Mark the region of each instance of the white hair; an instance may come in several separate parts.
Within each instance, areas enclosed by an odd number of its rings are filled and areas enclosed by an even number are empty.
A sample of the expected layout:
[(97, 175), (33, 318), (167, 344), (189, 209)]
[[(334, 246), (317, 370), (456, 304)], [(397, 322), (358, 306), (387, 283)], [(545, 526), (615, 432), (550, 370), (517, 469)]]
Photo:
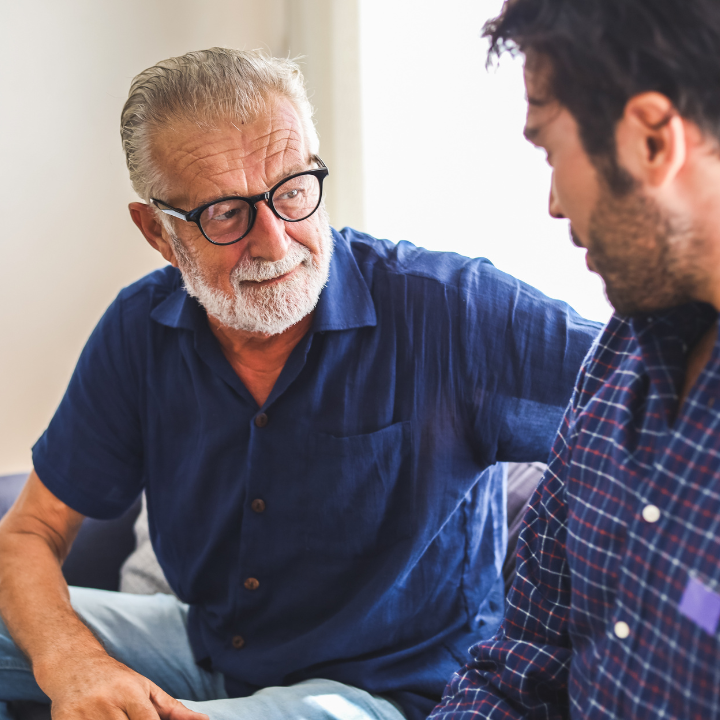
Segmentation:
[(318, 153), (319, 139), (312, 119), (313, 110), (307, 96), (302, 73), (293, 60), (274, 58), (259, 50), (247, 51), (222, 48), (211, 48), (164, 60), (142, 72), (134, 78), (121, 117), (121, 136), (132, 187), (145, 202), (163, 193), (163, 177), (153, 161), (150, 147), (153, 136), (174, 123), (186, 121), (208, 129), (216, 128), (218, 121), (227, 120), (243, 123), (251, 122), (266, 113), (273, 98), (284, 97), (292, 103), (299, 116), (311, 154)]

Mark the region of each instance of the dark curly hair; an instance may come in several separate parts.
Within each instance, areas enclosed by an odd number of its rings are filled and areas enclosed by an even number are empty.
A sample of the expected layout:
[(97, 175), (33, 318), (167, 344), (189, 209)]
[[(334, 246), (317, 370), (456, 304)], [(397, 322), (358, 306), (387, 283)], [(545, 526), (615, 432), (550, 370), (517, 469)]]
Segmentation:
[(489, 65), (505, 51), (535, 55), (549, 62), (548, 92), (575, 117), (585, 149), (613, 186), (623, 185), (622, 173), (616, 164), (615, 129), (629, 99), (642, 92), (656, 91), (668, 97), (681, 116), (697, 124), (706, 135), (720, 142), (720, 0), (506, 0), (501, 14), (486, 23), (482, 34), (490, 40)]

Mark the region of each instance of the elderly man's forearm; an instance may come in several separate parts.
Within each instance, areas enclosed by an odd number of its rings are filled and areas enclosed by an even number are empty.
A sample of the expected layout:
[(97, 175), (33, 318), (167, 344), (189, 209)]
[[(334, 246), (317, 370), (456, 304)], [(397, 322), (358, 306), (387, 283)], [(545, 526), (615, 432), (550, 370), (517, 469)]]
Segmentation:
[(52, 689), (61, 668), (68, 668), (74, 657), (90, 657), (95, 653), (105, 653), (101, 645), (72, 609), (67, 585), (62, 574), (60, 560), (47, 540), (34, 533), (0, 528), (0, 612), (10, 633), (18, 646), (30, 660), (38, 683), (45, 693), (52, 697)]

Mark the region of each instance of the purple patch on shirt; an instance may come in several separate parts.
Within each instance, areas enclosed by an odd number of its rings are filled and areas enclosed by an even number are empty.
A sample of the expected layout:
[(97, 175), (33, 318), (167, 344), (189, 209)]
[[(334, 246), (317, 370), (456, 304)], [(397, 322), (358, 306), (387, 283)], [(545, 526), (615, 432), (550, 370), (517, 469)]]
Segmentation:
[(720, 595), (709, 588), (696, 578), (690, 576), (679, 606), (679, 611), (712, 636), (717, 632), (720, 619)]

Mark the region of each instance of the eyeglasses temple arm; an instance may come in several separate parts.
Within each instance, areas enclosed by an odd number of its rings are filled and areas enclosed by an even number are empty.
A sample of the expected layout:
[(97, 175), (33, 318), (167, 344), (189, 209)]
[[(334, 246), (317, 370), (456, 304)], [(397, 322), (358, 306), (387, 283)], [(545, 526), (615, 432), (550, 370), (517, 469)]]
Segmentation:
[(174, 209), (158, 208), (164, 213), (176, 217), (183, 220), (187, 220), (186, 214), (178, 211), (172, 210)]
[(169, 215), (176, 217), (185, 221), (187, 221), (187, 217), (188, 213), (182, 211), (171, 207), (167, 205), (161, 201), (155, 199), (151, 199), (152, 203), (162, 212)]

